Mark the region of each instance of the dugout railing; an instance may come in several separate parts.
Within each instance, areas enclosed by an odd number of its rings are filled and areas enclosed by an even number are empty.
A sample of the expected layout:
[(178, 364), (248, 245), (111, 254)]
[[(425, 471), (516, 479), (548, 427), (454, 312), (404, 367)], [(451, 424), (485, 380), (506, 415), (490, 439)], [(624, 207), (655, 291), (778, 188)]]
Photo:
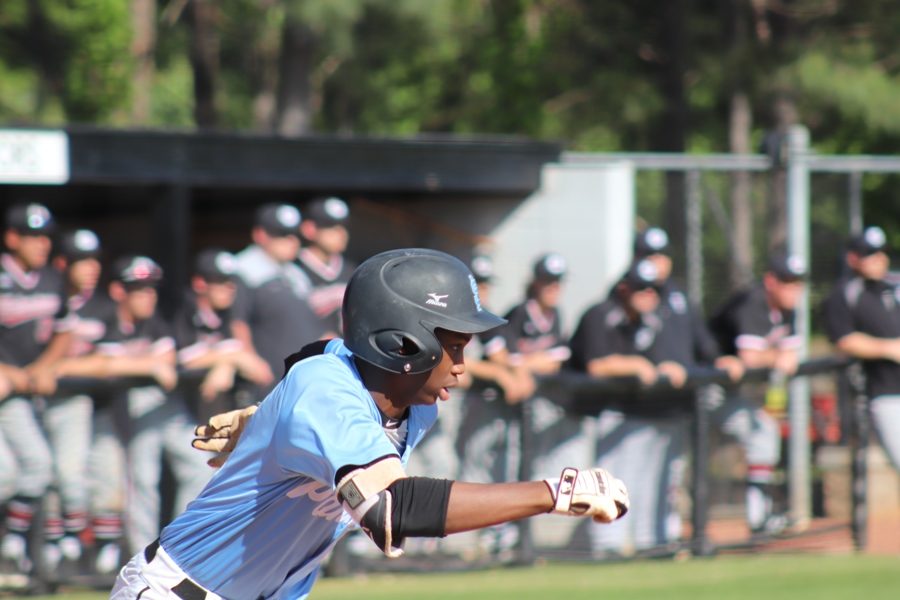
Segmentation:
[[(690, 458), (691, 538), (678, 545), (697, 556), (708, 556), (716, 553), (718, 548), (708, 535), (710, 516), (710, 482), (709, 471), (711, 420), (707, 394), (702, 393), (708, 386), (717, 385), (730, 390), (744, 383), (769, 381), (770, 369), (748, 369), (740, 381), (731, 381), (725, 371), (708, 367), (688, 369), (688, 378), (681, 388), (674, 388), (664, 376), (651, 386), (643, 386), (636, 377), (596, 378), (581, 373), (565, 372), (541, 379), (537, 394), (549, 399), (571, 415), (582, 417), (599, 415), (611, 402), (623, 397), (634, 398), (642, 394), (657, 395), (688, 390), (693, 393), (693, 403), (685, 408), (691, 415)], [(851, 483), (848, 490), (852, 506), (849, 526), (854, 548), (863, 551), (866, 546), (867, 508), (866, 488), (867, 452), (870, 430), (864, 381), (858, 361), (838, 356), (827, 356), (808, 360), (800, 364), (792, 379), (806, 378), (817, 375), (834, 375), (838, 399), (848, 417), (846, 441), (851, 453)], [(531, 413), (526, 402), (522, 415), (522, 475), (529, 475), (534, 457), (533, 449), (536, 434), (531, 422)], [(535, 546), (529, 525), (523, 522), (518, 561), (528, 564), (543, 552)], [(800, 434), (809, 442), (805, 427)], [(791, 428), (797, 426), (788, 419)], [(788, 480), (789, 486), (796, 480)]]

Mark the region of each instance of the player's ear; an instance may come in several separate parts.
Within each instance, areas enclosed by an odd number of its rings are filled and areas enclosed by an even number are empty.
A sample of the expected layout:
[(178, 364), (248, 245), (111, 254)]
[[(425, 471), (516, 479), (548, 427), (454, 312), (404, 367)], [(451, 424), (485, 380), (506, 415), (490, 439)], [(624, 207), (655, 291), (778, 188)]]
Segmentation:
[(193, 291), (198, 294), (202, 294), (208, 289), (208, 285), (207, 281), (200, 276), (194, 275), (191, 279), (191, 286)]
[(125, 290), (123, 286), (120, 282), (116, 281), (111, 281), (108, 289), (110, 298), (116, 302), (120, 302), (124, 299), (126, 294)]
[(317, 232), (317, 227), (314, 221), (308, 220), (304, 220), (300, 222), (299, 230), (301, 235), (304, 240), (313, 240)]

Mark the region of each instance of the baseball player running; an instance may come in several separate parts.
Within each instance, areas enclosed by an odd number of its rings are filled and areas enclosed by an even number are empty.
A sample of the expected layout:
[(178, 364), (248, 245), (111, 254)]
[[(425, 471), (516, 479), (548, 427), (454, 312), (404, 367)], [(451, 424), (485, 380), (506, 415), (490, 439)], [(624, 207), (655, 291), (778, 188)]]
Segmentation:
[(405, 475), (404, 467), (410, 454), (437, 417), (436, 402), (446, 399), (465, 369), (463, 350), (473, 335), (504, 323), (482, 307), (473, 275), (461, 261), (435, 250), (408, 249), (384, 252), (362, 263), (349, 282), (343, 305), (345, 339), (330, 340), (318, 354), (295, 363), (249, 421), (233, 453), (189, 508), (161, 532), (161, 538), (133, 557), (120, 573), (110, 597), (116, 600), (170, 598), (307, 598), (316, 577), (319, 564), (336, 542), (349, 528), (360, 527), (387, 557), (400, 557), (405, 537), (438, 537), (550, 512), (612, 522), (626, 512), (629, 500), (623, 484), (601, 469), (565, 469), (559, 479), (484, 485)]

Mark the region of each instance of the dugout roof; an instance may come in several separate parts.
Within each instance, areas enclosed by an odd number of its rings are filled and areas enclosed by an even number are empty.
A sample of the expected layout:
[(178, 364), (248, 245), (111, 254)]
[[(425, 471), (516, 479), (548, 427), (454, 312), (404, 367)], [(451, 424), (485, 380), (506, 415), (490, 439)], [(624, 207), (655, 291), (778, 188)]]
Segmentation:
[(423, 203), (468, 201), (525, 198), (539, 187), (542, 165), (560, 159), (562, 145), (515, 137), (430, 135), (406, 138), (387, 138), (322, 135), (295, 138), (243, 133), (130, 130), (69, 127), (60, 131), (67, 147), (58, 181), (34, 182), (15, 178), (15, 163), (19, 155), (41, 156), (41, 145), (28, 146), (17, 133), (45, 132), (49, 130), (0, 129), (0, 205), (21, 201), (41, 201), (49, 206), (64, 227), (94, 227), (114, 255), (124, 251), (146, 252), (159, 260), (174, 282), (186, 282), (188, 257), (198, 246), (213, 244), (234, 248), (245, 244), (253, 208), (266, 201), (300, 202), (321, 193), (368, 200), (390, 199), (396, 212), (397, 202), (423, 210)]

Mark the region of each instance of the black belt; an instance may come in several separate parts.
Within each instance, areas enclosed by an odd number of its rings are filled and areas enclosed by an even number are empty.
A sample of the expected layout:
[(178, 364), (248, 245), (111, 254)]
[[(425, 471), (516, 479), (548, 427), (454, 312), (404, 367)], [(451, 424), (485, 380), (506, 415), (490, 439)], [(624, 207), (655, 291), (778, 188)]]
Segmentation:
[[(188, 578), (185, 578), (170, 590), (182, 600), (206, 600), (207, 592), (201, 587)], [(160, 545), (159, 538), (145, 548), (144, 553), (145, 561), (149, 564), (155, 557)]]

